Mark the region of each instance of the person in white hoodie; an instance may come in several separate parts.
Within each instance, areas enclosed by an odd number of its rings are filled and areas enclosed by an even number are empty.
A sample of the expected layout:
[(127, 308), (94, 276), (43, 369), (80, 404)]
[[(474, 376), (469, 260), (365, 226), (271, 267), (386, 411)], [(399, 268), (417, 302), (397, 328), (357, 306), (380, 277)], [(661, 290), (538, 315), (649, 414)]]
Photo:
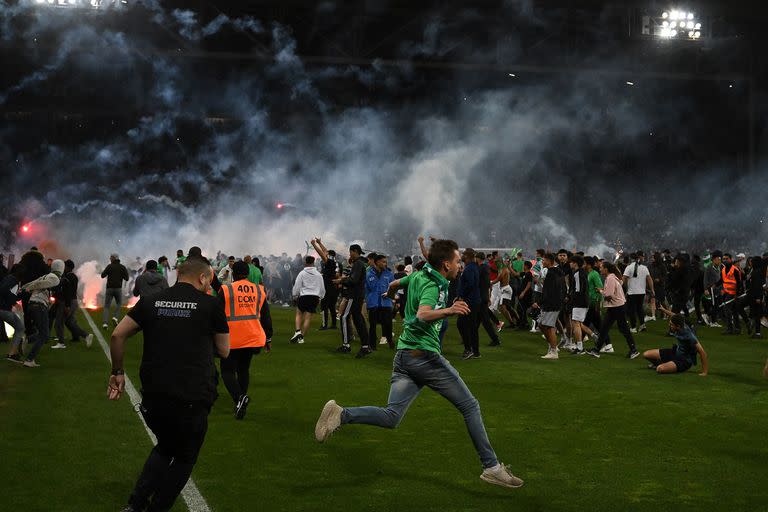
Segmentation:
[(312, 316), (316, 311), (321, 299), (325, 296), (325, 288), (322, 274), (315, 267), (315, 258), (307, 255), (304, 259), (304, 267), (295, 280), (292, 291), (292, 295), (296, 302), (295, 332), (290, 341), (292, 343), (304, 343), (304, 337), (310, 326)]
[(30, 325), (34, 334), (30, 335), (27, 343), (32, 347), (23, 364), (28, 367), (35, 367), (39, 366), (35, 359), (40, 350), (50, 336), (49, 311), (51, 304), (51, 293), (53, 288), (59, 285), (61, 276), (66, 266), (62, 260), (57, 259), (51, 263), (51, 272), (22, 285), (22, 289), (31, 293), (26, 314), (30, 315)]

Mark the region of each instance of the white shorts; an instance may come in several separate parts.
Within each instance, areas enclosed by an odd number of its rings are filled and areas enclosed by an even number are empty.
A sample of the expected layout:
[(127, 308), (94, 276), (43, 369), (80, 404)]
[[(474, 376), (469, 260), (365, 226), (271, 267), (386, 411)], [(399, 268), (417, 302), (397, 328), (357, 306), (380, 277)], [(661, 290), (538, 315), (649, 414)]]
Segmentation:
[(501, 290), (500, 285), (497, 281), (497, 283), (493, 284), (491, 290), (491, 303), (489, 307), (492, 311), (498, 311), (498, 309), (502, 299), (501, 294)]
[(513, 296), (513, 290), (511, 286), (507, 285), (501, 288), (501, 299), (502, 301), (507, 300), (512, 300)]
[(573, 307), (571, 317), (573, 321), (584, 322), (589, 308), (581, 308)]
[(539, 316), (538, 321), (539, 325), (544, 327), (548, 327), (552, 328), (555, 327), (559, 316), (560, 311), (542, 311)]

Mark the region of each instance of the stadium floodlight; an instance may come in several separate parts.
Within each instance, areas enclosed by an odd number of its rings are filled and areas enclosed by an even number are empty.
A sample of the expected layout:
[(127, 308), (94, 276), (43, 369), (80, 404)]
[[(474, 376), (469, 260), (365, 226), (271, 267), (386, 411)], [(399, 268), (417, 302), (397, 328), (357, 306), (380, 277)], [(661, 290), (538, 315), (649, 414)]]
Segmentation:
[(643, 16), (643, 21), (642, 34), (653, 36), (665, 39), (674, 39), (697, 40), (701, 38), (702, 32), (701, 33), (702, 23), (696, 17), (696, 13), (686, 10), (675, 9), (665, 10), (656, 15), (647, 15)]

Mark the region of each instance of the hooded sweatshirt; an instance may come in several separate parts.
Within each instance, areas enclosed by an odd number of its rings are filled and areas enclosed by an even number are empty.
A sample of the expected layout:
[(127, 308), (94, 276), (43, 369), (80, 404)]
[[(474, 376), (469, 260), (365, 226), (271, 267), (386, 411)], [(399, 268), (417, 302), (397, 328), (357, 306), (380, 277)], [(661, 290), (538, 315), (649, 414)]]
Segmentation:
[(325, 288), (322, 274), (314, 267), (304, 267), (300, 273), (297, 276), (293, 286), (292, 293), (293, 297), (310, 296), (316, 296), (322, 299), (325, 295)]
[(158, 272), (151, 270), (149, 270), (140, 275), (136, 280), (133, 291), (133, 295), (136, 296), (146, 297), (157, 293), (168, 288), (168, 284), (166, 278)]
[(49, 308), (51, 304), (50, 300), (52, 289), (59, 285), (60, 281), (59, 276), (54, 273), (49, 273), (41, 277), (22, 286), (23, 289), (31, 293), (29, 301), (31, 303), (37, 303)]

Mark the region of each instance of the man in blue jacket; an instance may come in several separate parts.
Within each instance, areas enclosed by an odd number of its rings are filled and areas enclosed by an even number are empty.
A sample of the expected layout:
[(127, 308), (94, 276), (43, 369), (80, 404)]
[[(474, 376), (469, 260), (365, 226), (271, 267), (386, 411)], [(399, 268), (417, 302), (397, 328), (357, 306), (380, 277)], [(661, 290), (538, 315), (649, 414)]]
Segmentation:
[(459, 280), (457, 297), (465, 302), (470, 308), (470, 314), (458, 318), (457, 323), (465, 348), (463, 359), (480, 358), (479, 345), (479, 313), (482, 303), (480, 288), (480, 270), (475, 260), (475, 250), (468, 248), (463, 252), (464, 269)]
[(387, 257), (377, 253), (373, 259), (373, 265), (367, 270), (365, 288), (369, 322), (369, 342), (372, 349), (376, 350), (376, 325), (381, 323), (382, 329), (382, 334), (390, 348), (394, 349), (392, 326), (393, 318), (393, 301), (384, 295), (387, 293), (390, 283), (394, 281), (394, 275), (387, 266)]

